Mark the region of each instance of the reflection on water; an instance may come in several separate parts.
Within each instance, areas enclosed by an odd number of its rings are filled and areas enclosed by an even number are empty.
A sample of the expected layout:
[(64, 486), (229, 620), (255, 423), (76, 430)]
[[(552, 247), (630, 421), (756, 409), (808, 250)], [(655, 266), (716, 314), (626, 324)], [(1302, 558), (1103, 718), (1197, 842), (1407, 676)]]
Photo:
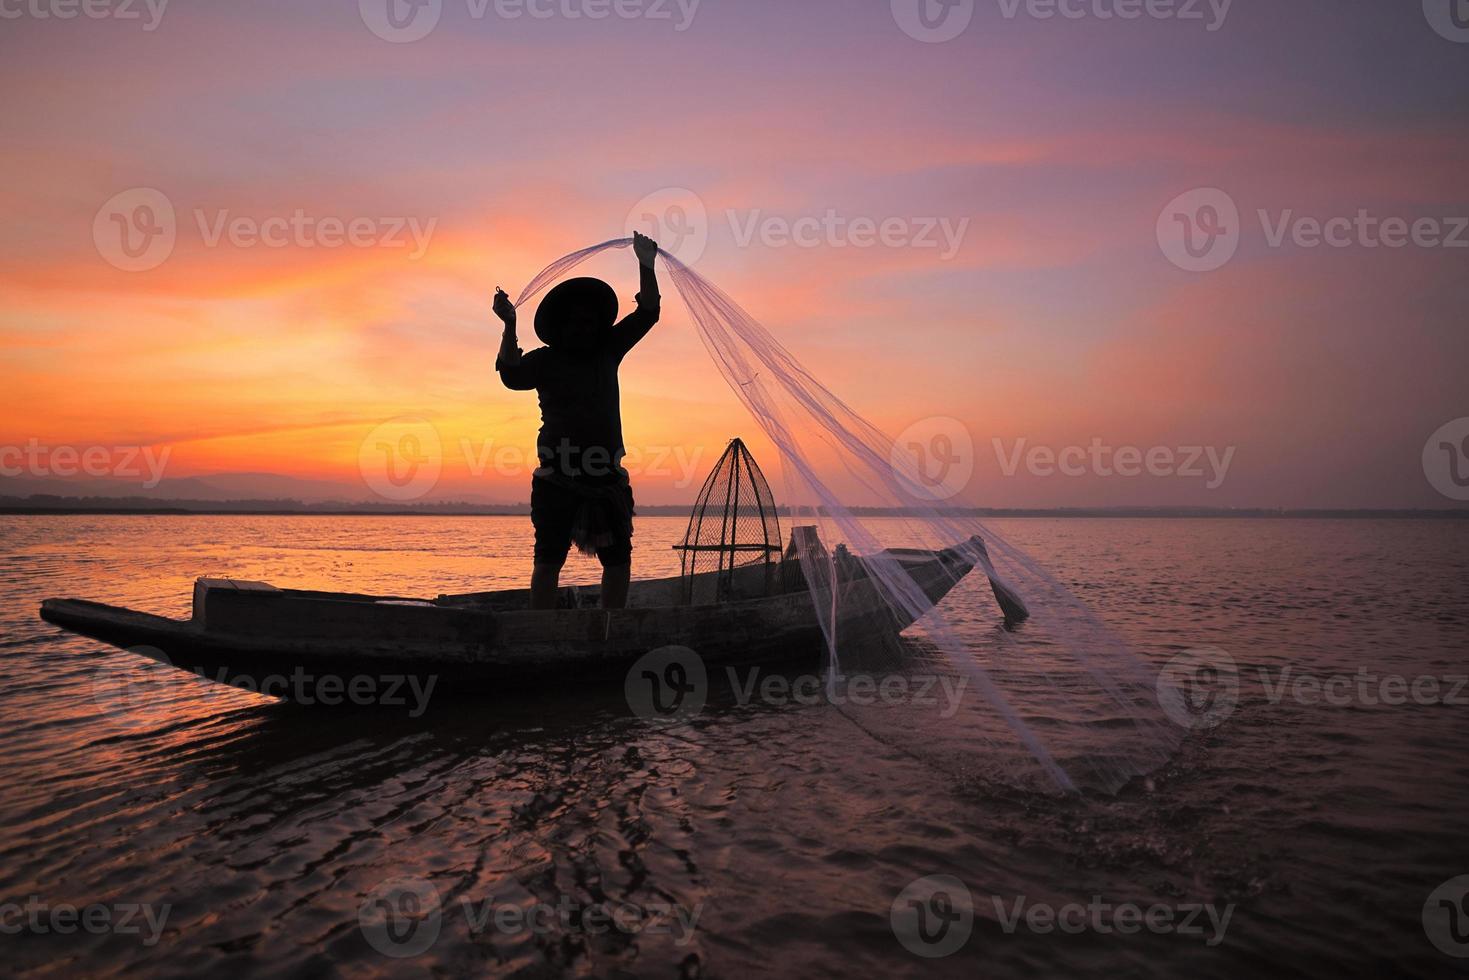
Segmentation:
[[(416, 720), (404, 712), (306, 711), (161, 671), (47, 627), (34, 614), (41, 597), (69, 594), (184, 616), (195, 575), (226, 575), (290, 586), (419, 594), (521, 586), (530, 539), (524, 519), (178, 518), (1, 518), (4, 637), (0, 901), (169, 906), (161, 936), (26, 933), (5, 939), (9, 962), (30, 973), (397, 973), (405, 964), (390, 955), (432, 938), (410, 966), (457, 973), (740, 974), (766, 965), (789, 974), (1198, 975), (1395, 962), (1398, 970), (1444, 972), (1452, 963), (1426, 937), (1420, 914), (1430, 892), (1469, 867), (1461, 829), (1469, 770), (1462, 753), (1469, 703), (1318, 703), (1291, 693), (1290, 679), (1370, 672), (1407, 677), (1464, 675), (1466, 528), (1435, 522), (1013, 521), (1002, 528), (1085, 594), (1159, 666), (1183, 648), (1219, 646), (1239, 664), (1239, 698), (1220, 727), (1193, 731), (1170, 766), (1112, 798), (1058, 799), (973, 778), (986, 767), (953, 743), (933, 752), (925, 723), (906, 714), (748, 697), (728, 684), (686, 725), (641, 720), (615, 690), (574, 688), (504, 701), (443, 702)], [(1191, 935), (1007, 928), (1014, 905), (1087, 903), (1097, 895), (1112, 903), (1233, 906), (1227, 933), (1215, 947)], [(976, 912), (971, 936), (949, 957), (918, 957), (895, 936), (890, 911), (905, 887), (934, 874), (965, 884)], [(674, 574), (681, 521), (652, 519), (639, 523), (639, 576)], [(949, 599), (955, 618), (977, 638), (993, 627), (992, 601), (970, 588)], [(571, 566), (579, 581), (597, 578), (591, 562)]]

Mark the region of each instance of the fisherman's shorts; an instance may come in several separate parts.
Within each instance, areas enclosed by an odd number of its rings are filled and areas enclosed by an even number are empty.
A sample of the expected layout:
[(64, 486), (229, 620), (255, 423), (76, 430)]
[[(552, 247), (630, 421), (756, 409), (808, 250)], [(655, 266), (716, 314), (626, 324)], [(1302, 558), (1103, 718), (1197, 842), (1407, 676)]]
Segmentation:
[(630, 485), (625, 481), (583, 485), (560, 479), (546, 479), (539, 476), (532, 479), (531, 516), (535, 531), (534, 561), (538, 565), (562, 567), (574, 542), (583, 553), (596, 556), (604, 568), (627, 566), (631, 562), (634, 501)]

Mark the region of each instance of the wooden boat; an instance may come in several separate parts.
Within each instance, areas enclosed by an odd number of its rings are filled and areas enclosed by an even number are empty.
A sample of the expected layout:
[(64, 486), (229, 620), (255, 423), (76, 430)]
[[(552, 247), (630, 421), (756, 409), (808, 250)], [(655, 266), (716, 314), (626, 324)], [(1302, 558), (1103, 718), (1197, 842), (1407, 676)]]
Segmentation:
[[(195, 583), (191, 619), (177, 620), (79, 599), (47, 599), (39, 613), (49, 623), (220, 682), (260, 690), (264, 678), (298, 675), (344, 678), (406, 676), (435, 679), (438, 692), (501, 692), (524, 684), (564, 683), (626, 673), (629, 664), (648, 651), (667, 646), (688, 646), (708, 665), (818, 658), (824, 642), (813, 602), (794, 555), (797, 536), (815, 529), (798, 528), (773, 577), (767, 564), (705, 574), (724, 574), (723, 601), (700, 605), (679, 604), (690, 588), (685, 576), (633, 582), (626, 610), (597, 609), (598, 587), (568, 587), (557, 611), (530, 611), (527, 589), (442, 596), (433, 599), (282, 589), (260, 582), (202, 578)], [(869, 630), (902, 631), (914, 617), (896, 615), (880, 597), (863, 560), (838, 547), (833, 561), (841, 588), (837, 634), (856, 637)], [(891, 549), (883, 554), (900, 562), (932, 603), (937, 603), (971, 570), (976, 555), (985, 556), (978, 537), (944, 550)]]

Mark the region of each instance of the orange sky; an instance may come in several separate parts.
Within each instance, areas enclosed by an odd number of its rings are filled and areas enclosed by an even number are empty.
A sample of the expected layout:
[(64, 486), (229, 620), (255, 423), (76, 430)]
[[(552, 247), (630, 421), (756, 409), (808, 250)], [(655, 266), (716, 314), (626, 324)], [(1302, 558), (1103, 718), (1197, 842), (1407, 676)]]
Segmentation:
[[(403, 45), (377, 39), (349, 3), (335, 13), (276, 3), (171, 8), (153, 32), (114, 22), (9, 21), (0, 26), (6, 92), (0, 330), (7, 374), (0, 400), (0, 446), (168, 447), (168, 477), (259, 471), (360, 485), (363, 441), (386, 419), (425, 418), (442, 443), (443, 471), (430, 496), (524, 500), (526, 468), (480, 464), (489, 448), (531, 449), (537, 422), (534, 398), (497, 385), (489, 297), (497, 284), (514, 294), (545, 263), (578, 247), (625, 234), (639, 201), (667, 187), (693, 190), (708, 244), (696, 266), (761, 320), (837, 394), (893, 434), (929, 418), (961, 420), (975, 449), (967, 499), (990, 505), (1451, 506), (1423, 477), (1424, 439), (1468, 410), (1463, 382), (1466, 249), (1272, 246), (1256, 212), (1445, 219), (1469, 213), (1461, 179), (1469, 153), (1462, 108), (1439, 97), (1465, 56), (1407, 12), (1385, 32), (1379, 13), (1344, 16), (1307, 52), (1278, 39), (1314, 37), (1321, 24), (1283, 11), (1238, 9), (1216, 34), (1172, 24), (983, 23), (942, 46), (904, 37), (886, 8), (708, 3), (683, 33), (656, 21), (478, 23), (450, 4), (432, 35)], [(647, 502), (688, 500), (729, 436), (744, 435), (770, 470), (778, 465), (711, 364), (668, 285), (667, 317), (622, 370), (628, 447), (666, 464), (637, 482)], [(1017, 445), (1063, 448), (1097, 438), (1111, 445), (1234, 449), (1228, 478), (1004, 475), (1000, 455)], [(1194, 274), (1171, 265), (1156, 237), (1159, 212), (1177, 195), (1201, 186), (1223, 188), (1241, 210), (1239, 253), (1219, 270)], [(155, 188), (173, 209), (174, 247), (156, 267), (126, 272), (98, 214), (117, 194)], [(830, 213), (916, 231), (931, 219), (965, 231), (952, 250), (905, 243), (860, 247), (828, 234), (810, 248), (740, 231), (769, 218), (776, 228)], [(210, 240), (221, 219), (256, 225), (296, 214), (370, 225), (365, 244), (329, 247), (315, 231), (275, 247), (239, 236)], [(631, 257), (616, 252), (587, 270), (613, 281), (629, 308), (637, 279)], [(1351, 41), (1376, 36), (1379, 88), (1366, 89)], [(420, 233), (382, 239), (401, 218)], [(678, 237), (674, 213), (654, 233)]]

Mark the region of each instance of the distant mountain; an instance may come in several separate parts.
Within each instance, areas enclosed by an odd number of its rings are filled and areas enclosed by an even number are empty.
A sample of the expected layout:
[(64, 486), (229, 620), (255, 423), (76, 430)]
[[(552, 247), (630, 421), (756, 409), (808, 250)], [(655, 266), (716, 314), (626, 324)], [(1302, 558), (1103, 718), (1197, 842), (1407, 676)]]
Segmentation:
[(78, 497), (141, 497), (149, 499), (172, 499), (178, 497), (216, 497), (219, 490), (196, 478), (165, 479), (154, 487), (147, 487), (143, 478), (126, 479), (87, 477), (62, 478), (58, 477), (0, 477), (0, 495), (21, 497), (38, 494)]
[[(339, 499), (307, 502), (290, 498), (254, 498), (220, 499), (143, 497), (136, 494), (113, 496), (36, 493), (23, 496), (7, 492), (8, 486), (20, 482), (0, 480), (0, 515), (123, 514), (339, 515), (476, 516), (529, 515), (527, 503), (501, 504), (449, 498), (403, 502), (376, 500), (347, 501)], [(948, 511), (954, 517), (1123, 518), (1295, 518), (1446, 519), (1469, 520), (1469, 509), (1407, 510), (1319, 510), (1119, 507), (1046, 510), (957, 508)], [(688, 517), (690, 505), (639, 505), (639, 515)], [(795, 523), (815, 516), (811, 509), (779, 507), (778, 514)], [(852, 512), (863, 517), (905, 516), (901, 510), (857, 507)]]
[[(368, 501), (374, 497), (364, 484), (302, 478), (270, 473), (222, 473), (193, 478), (188, 481), (213, 490), (213, 494), (195, 499), (296, 499), (306, 502), (331, 501)], [(170, 492), (170, 496), (183, 496), (186, 494)]]

